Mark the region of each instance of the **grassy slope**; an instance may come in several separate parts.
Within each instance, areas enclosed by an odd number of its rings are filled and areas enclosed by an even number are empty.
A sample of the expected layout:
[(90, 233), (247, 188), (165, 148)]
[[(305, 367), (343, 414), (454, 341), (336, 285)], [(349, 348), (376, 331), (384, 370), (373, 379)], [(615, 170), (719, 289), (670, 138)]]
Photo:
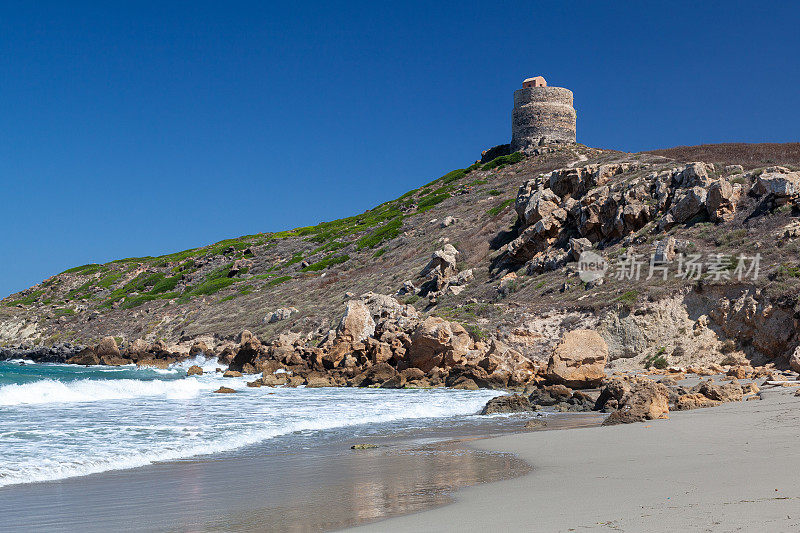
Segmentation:
[[(480, 226), (499, 226), (499, 219), (513, 211), (512, 201), (519, 181), (508, 169), (523, 158), (518, 153), (483, 165), (476, 164), (449, 173), (413, 191), (359, 215), (283, 232), (253, 234), (163, 256), (120, 259), (106, 264), (91, 264), (72, 268), (33, 287), (1, 300), (2, 318), (13, 315), (37, 320), (42, 329), (38, 339), (50, 343), (63, 340), (89, 341), (109, 331), (126, 339), (148, 336), (169, 339), (201, 333), (232, 335), (244, 327), (263, 331), (260, 321), (265, 313), (277, 307), (294, 305), (300, 309), (306, 326), (326, 328), (330, 311), (341, 304), (345, 291), (380, 290), (393, 293), (406, 277), (412, 279), (438, 244), (439, 235), (469, 235), (473, 229), (462, 223), (445, 231), (429, 221), (451, 214), (459, 218), (469, 217)], [(535, 168), (553, 169), (576, 157), (573, 148), (560, 153), (539, 157)], [(232, 263), (241, 259), (250, 260), (250, 266), (231, 276)]]

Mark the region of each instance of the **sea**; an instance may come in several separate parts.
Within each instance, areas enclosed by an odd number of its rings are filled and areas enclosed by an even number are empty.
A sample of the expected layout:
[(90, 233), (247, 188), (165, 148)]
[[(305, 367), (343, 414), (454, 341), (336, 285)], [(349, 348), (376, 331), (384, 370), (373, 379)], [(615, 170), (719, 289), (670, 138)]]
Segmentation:
[[(258, 377), (223, 378), (216, 360), (200, 356), (165, 369), (45, 364), (23, 360), (1, 361), (0, 369), (0, 487), (50, 481), (233, 452), (257, 445), (261, 451), (273, 444), (289, 450), (331, 440), (380, 435), (388, 431), (404, 431), (462, 423), (478, 419), (482, 406), (501, 392), (442, 389), (278, 388), (249, 388), (245, 383)], [(203, 376), (187, 376), (188, 367), (197, 364), (205, 370)], [(213, 393), (222, 385), (237, 390), (234, 394)]]

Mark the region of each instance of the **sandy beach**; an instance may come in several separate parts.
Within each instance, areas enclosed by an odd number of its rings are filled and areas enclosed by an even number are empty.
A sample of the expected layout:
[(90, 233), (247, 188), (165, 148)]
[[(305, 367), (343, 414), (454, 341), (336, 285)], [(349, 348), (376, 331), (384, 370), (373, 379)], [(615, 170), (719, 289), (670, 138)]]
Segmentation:
[(533, 467), (530, 475), (468, 488), (456, 493), (454, 504), (357, 528), (356, 531), (469, 531), (504, 530), (557, 531), (800, 531), (800, 450), (797, 445), (800, 434), (800, 398), (793, 396), (795, 388), (775, 388), (762, 391), (763, 400), (727, 404), (714, 408), (672, 413), (669, 419), (619, 426), (586, 428), (507, 435), (474, 443), (475, 448), (513, 453)]

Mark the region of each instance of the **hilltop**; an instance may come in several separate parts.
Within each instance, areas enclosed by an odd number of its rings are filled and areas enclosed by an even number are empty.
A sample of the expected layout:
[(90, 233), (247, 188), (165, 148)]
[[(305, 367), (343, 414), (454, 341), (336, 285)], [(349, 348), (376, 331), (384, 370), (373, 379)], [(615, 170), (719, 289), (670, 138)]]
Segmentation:
[[(761, 361), (788, 360), (794, 341), (796, 296), (799, 285), (795, 191), (779, 190), (781, 177), (794, 187), (800, 160), (800, 145), (703, 145), (633, 154), (572, 144), (553, 144), (525, 153), (504, 154), (467, 165), (360, 215), (283, 232), (253, 234), (163, 256), (130, 258), (72, 268), (0, 301), (0, 343), (5, 346), (91, 345), (110, 334), (125, 348), (138, 339), (184, 354), (199, 340), (217, 351), (234, 342), (245, 329), (264, 340), (289, 332), (300, 334), (311, 345), (323, 343), (339, 323), (347, 302), (367, 293), (391, 295), (423, 316), (436, 316), (462, 324), (476, 343), (504, 342), (531, 360), (544, 360), (562, 332), (578, 328), (597, 329), (608, 343), (613, 366), (635, 366), (661, 358), (673, 363), (717, 360), (730, 354)], [(677, 254), (725, 254), (727, 275), (736, 270), (730, 256), (761, 254), (761, 277), (742, 280), (616, 279), (612, 272), (620, 258), (657, 252), (671, 261)], [(602, 284), (580, 280), (575, 261), (581, 251), (593, 248), (612, 265)]]

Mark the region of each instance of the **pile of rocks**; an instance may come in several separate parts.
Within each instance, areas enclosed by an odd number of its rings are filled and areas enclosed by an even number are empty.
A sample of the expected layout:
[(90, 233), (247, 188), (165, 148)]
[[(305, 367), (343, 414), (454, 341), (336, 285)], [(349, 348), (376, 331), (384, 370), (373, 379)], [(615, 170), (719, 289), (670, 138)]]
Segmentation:
[(322, 386), (346, 386), (419, 387), (445, 386), (470, 389), (487, 388), (523, 387), (534, 379), (542, 369), (518, 352), (495, 340), (488, 342), (477, 340), (461, 325), (435, 316), (422, 317), (414, 307), (401, 304), (391, 296), (369, 293), (346, 303), (346, 309), (336, 330), (332, 330), (317, 344), (298, 334), (282, 334), (270, 343), (263, 343), (249, 332), (243, 332), (239, 346), (226, 348), (218, 355), (221, 362), (229, 363), (229, 369), (249, 373), (263, 372), (263, 377), (252, 386), (276, 384)]
[[(531, 261), (530, 269), (537, 272), (555, 269), (576, 258), (582, 250), (594, 244), (621, 238), (639, 230), (652, 221), (658, 220), (657, 230), (666, 230), (674, 225), (701, 218), (725, 222), (733, 217), (744, 187), (724, 177), (716, 177), (714, 165), (700, 162), (690, 163), (684, 167), (645, 173), (649, 167), (635, 161), (559, 169), (527, 181), (519, 189), (515, 204), (520, 223), (518, 237), (505, 246), (508, 256), (515, 261)], [(765, 195), (776, 198), (793, 199), (800, 182), (800, 174), (791, 172), (781, 167), (771, 167), (757, 178), (751, 192), (755, 195)], [(612, 179), (624, 173), (630, 174), (622, 179)]]
[(201, 353), (213, 356), (213, 353), (204, 342), (195, 342), (190, 349), (188, 354), (170, 350), (162, 341), (156, 341), (151, 344), (139, 338), (121, 351), (117, 341), (114, 337), (106, 336), (98, 344), (84, 348), (80, 352), (66, 360), (67, 364), (88, 365), (97, 365), (120, 366), (134, 363), (139, 366), (161, 368), (166, 368), (171, 364), (193, 357)]
[(443, 248), (434, 252), (426, 266), (422, 270), (419, 275), (421, 279), (421, 286), (417, 289), (410, 280), (405, 282), (397, 294), (413, 294), (434, 299), (449, 289), (451, 293), (458, 295), (463, 291), (465, 285), (474, 279), (472, 268), (458, 273), (457, 261), (458, 251), (452, 244), (445, 244)]

